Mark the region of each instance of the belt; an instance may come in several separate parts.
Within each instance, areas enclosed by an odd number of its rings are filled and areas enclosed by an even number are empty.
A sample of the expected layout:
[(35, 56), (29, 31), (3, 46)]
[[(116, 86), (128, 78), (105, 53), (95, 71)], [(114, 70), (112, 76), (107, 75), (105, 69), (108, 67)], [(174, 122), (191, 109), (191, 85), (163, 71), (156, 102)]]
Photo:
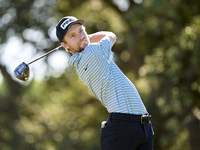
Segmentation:
[(142, 124), (148, 123), (150, 121), (151, 117), (152, 116), (148, 114), (138, 115), (129, 114), (117, 113), (110, 113), (110, 116), (109, 116), (111, 120), (120, 120), (132, 122), (138, 122)]

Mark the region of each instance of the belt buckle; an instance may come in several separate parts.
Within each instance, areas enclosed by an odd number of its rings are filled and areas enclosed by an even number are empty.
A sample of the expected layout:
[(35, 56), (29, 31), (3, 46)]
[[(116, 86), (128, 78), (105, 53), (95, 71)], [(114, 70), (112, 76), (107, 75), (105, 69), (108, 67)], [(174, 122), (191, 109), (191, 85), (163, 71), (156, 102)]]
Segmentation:
[[(145, 124), (146, 122), (147, 121), (143, 122), (143, 118), (148, 116), (146, 115), (141, 115), (141, 124)], [(147, 117), (147, 119), (148, 119), (148, 118)]]

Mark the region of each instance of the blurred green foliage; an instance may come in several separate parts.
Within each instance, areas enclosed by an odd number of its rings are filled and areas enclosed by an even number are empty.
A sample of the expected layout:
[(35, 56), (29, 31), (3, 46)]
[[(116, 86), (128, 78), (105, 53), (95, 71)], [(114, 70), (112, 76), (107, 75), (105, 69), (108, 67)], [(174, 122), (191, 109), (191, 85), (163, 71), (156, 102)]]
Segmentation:
[[(107, 111), (83, 83), (79, 80), (73, 67), (68, 66), (63, 74), (57, 77), (47, 71), (44, 80), (40, 81), (34, 79), (30, 82), (24, 83), (14, 80), (8, 69), (9, 64), (5, 64), (2, 58), (5, 51), (5, 46), (11, 37), (16, 37), (24, 43), (31, 45), (36, 48), (38, 53), (42, 51), (46, 52), (60, 44), (52, 35), (55, 28), (56, 24), (62, 17), (72, 15), (86, 20), (85, 26), (88, 34), (102, 30), (106, 30), (114, 32), (117, 36), (117, 41), (113, 48), (115, 55), (115, 60), (121, 69), (136, 86), (150, 114), (153, 116), (152, 121), (155, 133), (154, 150), (195, 150), (200, 149), (199, 143), (200, 139), (200, 58), (200, 0), (195, 0), (191, 1), (185, 0), (123, 0), (119, 1), (115, 0), (110, 1), (102, 0), (36, 0), (32, 1), (24, 0), (17, 1), (13, 0), (0, 0), (0, 82), (0, 149), (5, 150), (44, 150), (96, 150), (100, 149), (100, 123), (108, 117)], [(44, 62), (48, 64), (47, 58)]]

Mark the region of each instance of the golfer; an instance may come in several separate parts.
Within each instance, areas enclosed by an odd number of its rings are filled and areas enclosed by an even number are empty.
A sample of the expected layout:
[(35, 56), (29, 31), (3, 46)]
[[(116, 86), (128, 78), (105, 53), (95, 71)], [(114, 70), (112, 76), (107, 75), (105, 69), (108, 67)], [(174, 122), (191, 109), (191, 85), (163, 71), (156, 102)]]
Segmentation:
[(81, 19), (78, 19), (72, 16), (67, 16), (60, 20), (56, 27), (56, 34), (61, 44), (65, 49), (73, 54), (69, 60), (69, 64), (76, 66), (77, 73), (82, 82), (89, 87), (95, 96), (109, 112), (109, 116), (107, 121), (102, 122), (101, 131), (101, 150), (152, 150), (154, 134), (150, 120), (151, 117), (148, 113), (134, 85), (123, 73), (118, 67), (113, 60), (113, 53), (111, 50), (116, 41), (116, 35), (111, 32), (101, 31), (89, 35), (87, 34), (83, 25), (85, 21)]

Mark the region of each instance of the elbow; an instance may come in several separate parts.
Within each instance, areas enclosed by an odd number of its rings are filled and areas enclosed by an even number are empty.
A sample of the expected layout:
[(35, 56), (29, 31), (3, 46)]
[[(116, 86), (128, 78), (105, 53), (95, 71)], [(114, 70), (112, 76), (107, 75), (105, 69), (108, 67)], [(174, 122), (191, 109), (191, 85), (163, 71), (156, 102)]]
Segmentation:
[(112, 33), (114, 34), (114, 44), (116, 42), (117, 38), (116, 34)]
[(110, 39), (112, 40), (110, 40), (112, 44), (112, 47), (115, 43), (117, 38), (116, 33), (115, 35), (112, 31), (111, 33), (111, 38)]

